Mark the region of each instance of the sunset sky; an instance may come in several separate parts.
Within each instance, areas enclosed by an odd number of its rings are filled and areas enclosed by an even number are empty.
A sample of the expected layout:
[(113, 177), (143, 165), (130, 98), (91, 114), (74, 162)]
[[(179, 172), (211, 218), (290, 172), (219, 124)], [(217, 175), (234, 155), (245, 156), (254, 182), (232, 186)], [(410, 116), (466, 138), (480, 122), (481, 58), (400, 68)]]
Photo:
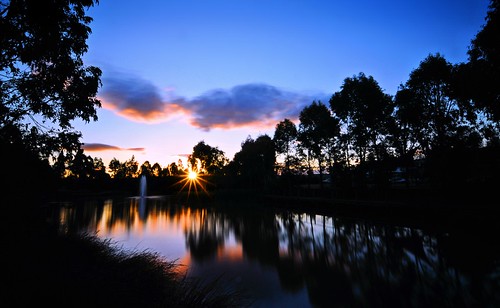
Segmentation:
[(202, 141), (225, 152), (230, 160), (241, 148), (241, 144), (249, 135), (254, 139), (263, 133), (273, 137), (275, 125), (286, 117), (298, 124), (299, 111), (316, 99), (326, 104), (333, 93), (340, 90), (343, 80), (361, 72), (373, 76), (386, 93), (394, 95), (400, 85), (428, 54), (440, 52), (451, 63), (466, 62), (468, 46), (485, 21), (489, 0), (392, 0), (370, 1), (326, 0), (172, 0), (118, 1), (100, 0), (100, 4), (89, 10), (92, 32), (88, 41), (89, 49), (84, 58), (85, 64), (99, 67), (103, 70), (102, 85), (98, 95), (102, 103), (98, 113), (99, 121), (86, 124), (77, 121), (74, 127), (82, 132), (86, 155), (102, 158), (107, 166), (113, 157), (123, 162), (134, 156), (139, 163), (147, 161), (165, 166), (192, 152), (193, 146)]

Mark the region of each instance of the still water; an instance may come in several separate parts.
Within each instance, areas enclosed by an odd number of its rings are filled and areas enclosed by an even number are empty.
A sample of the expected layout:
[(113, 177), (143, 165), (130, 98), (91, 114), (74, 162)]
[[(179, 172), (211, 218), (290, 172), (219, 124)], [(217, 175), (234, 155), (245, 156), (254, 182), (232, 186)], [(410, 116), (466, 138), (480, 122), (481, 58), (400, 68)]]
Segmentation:
[(126, 198), (62, 203), (57, 212), (61, 232), (87, 232), (111, 240), (124, 249), (132, 251), (153, 251), (181, 265), (188, 277), (200, 277), (206, 280), (217, 279), (237, 290), (252, 297), (256, 307), (440, 307), (500, 307), (500, 236), (466, 223), (453, 230), (438, 228), (429, 229), (351, 218), (330, 216), (304, 212), (279, 210), (260, 204), (241, 206), (237, 204), (222, 207), (214, 206), (190, 206), (189, 202), (179, 202), (167, 196), (145, 198)]

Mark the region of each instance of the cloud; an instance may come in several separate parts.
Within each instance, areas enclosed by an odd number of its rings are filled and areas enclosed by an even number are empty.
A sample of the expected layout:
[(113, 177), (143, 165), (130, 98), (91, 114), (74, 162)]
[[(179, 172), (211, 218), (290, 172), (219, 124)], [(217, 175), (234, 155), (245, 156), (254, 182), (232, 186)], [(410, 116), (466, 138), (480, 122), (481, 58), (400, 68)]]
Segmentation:
[(149, 81), (133, 77), (115, 77), (105, 79), (103, 89), (100, 95), (104, 108), (112, 110), (118, 114), (135, 121), (152, 122), (167, 121), (174, 116), (185, 115), (190, 124), (203, 130), (208, 131), (215, 128), (228, 129), (245, 126), (272, 127), (285, 118), (296, 119), (303, 108), (318, 97), (286, 91), (270, 85), (259, 83), (255, 83), (236, 86), (228, 90), (222, 89), (213, 90), (192, 99), (179, 97), (172, 99), (162, 99), (161, 91)]
[(204, 130), (209, 130), (213, 128), (219, 128), (226, 129), (244, 126), (273, 126), (278, 122), (286, 118), (297, 118), (300, 111), (303, 107), (312, 102), (311, 97), (281, 90), (275, 87), (264, 84), (248, 84), (235, 87), (229, 90), (217, 90), (209, 92), (194, 99), (186, 103), (183, 107), (191, 112), (191, 124)]
[(108, 151), (134, 151), (141, 152), (145, 151), (145, 148), (121, 148), (117, 146), (110, 145), (98, 143), (87, 143), (82, 146), (82, 147), (85, 151), (89, 152)]
[(146, 122), (152, 122), (168, 120), (171, 116), (183, 112), (177, 104), (165, 102), (162, 98), (158, 89), (151, 82), (135, 77), (130, 77), (118, 78), (107, 78), (102, 81), (105, 86), (99, 95), (104, 108), (112, 110), (118, 114), (132, 120)]

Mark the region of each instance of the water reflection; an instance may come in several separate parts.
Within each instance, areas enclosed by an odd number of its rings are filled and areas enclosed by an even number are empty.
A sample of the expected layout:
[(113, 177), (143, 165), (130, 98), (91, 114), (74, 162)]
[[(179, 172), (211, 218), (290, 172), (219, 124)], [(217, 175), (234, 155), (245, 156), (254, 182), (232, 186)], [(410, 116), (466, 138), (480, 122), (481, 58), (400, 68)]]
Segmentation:
[(80, 205), (63, 206), (58, 213), (61, 232), (98, 232), (99, 236), (114, 239), (130, 249), (152, 249), (187, 266), (187, 274), (212, 279), (223, 277), (230, 287), (246, 291), (256, 298), (256, 306), (276, 305), (283, 306), (310, 306), (389, 307), (437, 306), (441, 307), (474, 306), (500, 306), (500, 253), (498, 236), (487, 231), (475, 232), (471, 225), (458, 230), (427, 231), (423, 229), (397, 226), (337, 217), (273, 210), (269, 207), (240, 208), (236, 205), (221, 210), (214, 207), (190, 207), (165, 197), (160, 198), (90, 201)]

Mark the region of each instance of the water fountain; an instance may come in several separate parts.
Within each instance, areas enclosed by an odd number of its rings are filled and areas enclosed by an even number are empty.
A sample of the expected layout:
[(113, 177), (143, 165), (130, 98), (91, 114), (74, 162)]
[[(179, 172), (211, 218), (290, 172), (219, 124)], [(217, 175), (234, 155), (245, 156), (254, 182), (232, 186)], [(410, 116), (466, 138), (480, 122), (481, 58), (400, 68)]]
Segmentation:
[(147, 185), (146, 176), (144, 175), (142, 175), (140, 181), (140, 197), (142, 198), (146, 197), (147, 189)]
[(146, 177), (145, 175), (142, 175), (140, 179), (140, 185), (139, 190), (140, 188), (139, 197), (140, 195), (139, 204), (139, 214), (141, 218), (144, 218), (145, 216), (146, 204), (147, 184)]

